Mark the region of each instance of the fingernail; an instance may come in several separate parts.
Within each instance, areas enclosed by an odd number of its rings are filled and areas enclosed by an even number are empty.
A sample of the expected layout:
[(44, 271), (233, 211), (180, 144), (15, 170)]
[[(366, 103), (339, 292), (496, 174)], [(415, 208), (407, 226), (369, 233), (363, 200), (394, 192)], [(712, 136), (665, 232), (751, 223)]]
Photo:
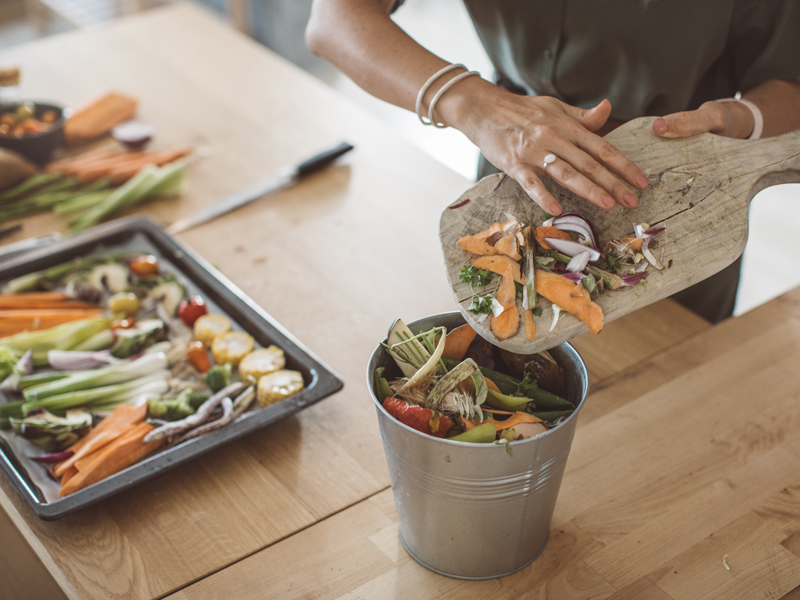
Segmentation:
[(606, 194), (601, 197), (601, 201), (605, 207), (609, 209), (614, 207), (616, 204), (615, 200), (610, 196)]
[(641, 174), (636, 177), (636, 183), (639, 188), (644, 188), (647, 186), (649, 182), (648, 178), (644, 175)]
[(653, 127), (655, 132), (659, 134), (667, 133), (666, 132), (668, 128), (666, 120), (662, 118), (655, 120)]
[(548, 206), (547, 212), (552, 215), (555, 216), (559, 215), (561, 213), (561, 209), (560, 205), (556, 204), (552, 204)]
[(638, 200), (636, 196), (629, 192), (625, 194), (623, 198), (623, 202), (627, 207), (632, 208), (637, 205)]

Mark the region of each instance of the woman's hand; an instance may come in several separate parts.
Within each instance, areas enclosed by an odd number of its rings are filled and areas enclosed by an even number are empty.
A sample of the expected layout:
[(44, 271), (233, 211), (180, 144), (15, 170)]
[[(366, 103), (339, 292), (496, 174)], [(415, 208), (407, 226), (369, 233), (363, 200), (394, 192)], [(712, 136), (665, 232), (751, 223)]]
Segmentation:
[(707, 132), (726, 137), (743, 139), (748, 137), (752, 132), (755, 125), (755, 121), (752, 113), (744, 104), (737, 102), (724, 102), (710, 101), (701, 105), (697, 110), (674, 113), (658, 119), (653, 124), (653, 130), (657, 135), (667, 138), (675, 138), (686, 137)]
[[(607, 99), (591, 110), (577, 108), (550, 97), (534, 97), (515, 95), (476, 78), (463, 81), (442, 97), (436, 109), (437, 113), (446, 123), (459, 129), (477, 145), (490, 162), (516, 180), (536, 203), (550, 214), (560, 214), (561, 206), (544, 186), (540, 178), (546, 174), (563, 186), (600, 207), (609, 209), (618, 204), (629, 208), (636, 206), (638, 199), (622, 181), (636, 188), (645, 188), (649, 181), (640, 169), (611, 144), (592, 132), (601, 128), (607, 121), (612, 108)], [(546, 165), (544, 159), (549, 154), (554, 154), (557, 160)]]

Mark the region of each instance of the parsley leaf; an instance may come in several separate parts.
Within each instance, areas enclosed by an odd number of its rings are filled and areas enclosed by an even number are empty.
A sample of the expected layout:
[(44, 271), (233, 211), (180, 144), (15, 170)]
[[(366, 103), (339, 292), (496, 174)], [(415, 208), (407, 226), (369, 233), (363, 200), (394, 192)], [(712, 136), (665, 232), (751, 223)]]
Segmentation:
[(541, 307), (542, 306), (537, 306), (533, 311), (533, 315), (538, 317), (542, 315), (543, 311)]
[(610, 269), (616, 272), (621, 267), (621, 263), (620, 258), (616, 255), (611, 253), (606, 256), (606, 260)]
[(481, 287), (485, 287), (491, 282), (493, 278), (493, 274), (489, 271), (484, 269), (478, 269), (477, 272), (477, 282)]
[(470, 265), (466, 265), (459, 271), (459, 279), (463, 282), (472, 285), (473, 277), (476, 270), (474, 266)]
[(468, 308), (469, 311), (474, 312), (480, 314), (492, 314), (491, 306), (492, 308), (492, 296), (488, 295), (481, 297), (476, 295), (473, 298), (472, 304)]

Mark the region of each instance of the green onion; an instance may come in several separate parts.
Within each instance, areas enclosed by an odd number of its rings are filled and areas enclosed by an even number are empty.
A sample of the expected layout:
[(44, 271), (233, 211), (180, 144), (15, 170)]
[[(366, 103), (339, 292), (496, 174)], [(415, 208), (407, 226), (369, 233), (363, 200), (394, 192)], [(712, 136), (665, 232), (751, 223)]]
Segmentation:
[(25, 389), (24, 394), (25, 399), (30, 402), (77, 391), (131, 381), (167, 369), (167, 359), (163, 353), (145, 355), (135, 360), (122, 362), (101, 368), (70, 372), (68, 376), (51, 382)]
[(169, 388), (167, 381), (169, 375), (169, 371), (160, 371), (149, 376), (118, 384), (71, 392), (57, 395), (41, 400), (23, 403), (21, 408), (24, 415), (35, 409), (42, 408), (54, 414), (62, 414), (68, 409), (80, 407), (85, 407), (91, 410), (96, 405), (105, 408), (113, 404), (120, 404), (135, 399), (143, 394), (165, 394)]
[(33, 350), (34, 365), (47, 365), (47, 352), (54, 349), (63, 350), (68, 350), (102, 330), (108, 329), (113, 318), (97, 317), (73, 321), (44, 330), (31, 332), (24, 332), (8, 337), (0, 338), (0, 346), (6, 347), (21, 355), (28, 350)]

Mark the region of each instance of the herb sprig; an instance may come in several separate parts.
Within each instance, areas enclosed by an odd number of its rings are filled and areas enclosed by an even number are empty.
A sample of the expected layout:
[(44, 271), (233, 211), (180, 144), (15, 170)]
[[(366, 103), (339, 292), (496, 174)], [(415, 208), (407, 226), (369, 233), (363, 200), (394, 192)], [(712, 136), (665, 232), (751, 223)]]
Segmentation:
[(493, 275), (490, 271), (483, 269), (479, 269), (471, 265), (466, 265), (459, 271), (459, 280), (469, 285), (472, 293), (472, 301), (467, 310), (479, 314), (491, 314), (492, 300), (492, 295), (488, 294), (481, 296), (475, 292), (476, 285), (484, 289), (493, 280)]

